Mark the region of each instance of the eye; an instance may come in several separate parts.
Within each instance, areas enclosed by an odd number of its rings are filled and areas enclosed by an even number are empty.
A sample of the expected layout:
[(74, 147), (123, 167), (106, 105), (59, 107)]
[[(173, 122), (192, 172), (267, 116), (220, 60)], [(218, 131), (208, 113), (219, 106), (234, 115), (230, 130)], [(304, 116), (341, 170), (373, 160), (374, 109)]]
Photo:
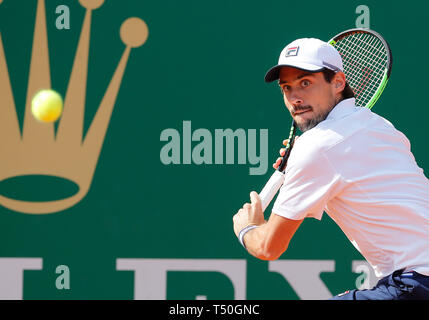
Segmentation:
[(290, 86), (288, 85), (283, 85), (281, 88), (282, 92), (284, 92), (284, 93), (289, 91), (290, 90)]
[(304, 80), (301, 82), (301, 86), (303, 87), (307, 87), (311, 84), (309, 80)]

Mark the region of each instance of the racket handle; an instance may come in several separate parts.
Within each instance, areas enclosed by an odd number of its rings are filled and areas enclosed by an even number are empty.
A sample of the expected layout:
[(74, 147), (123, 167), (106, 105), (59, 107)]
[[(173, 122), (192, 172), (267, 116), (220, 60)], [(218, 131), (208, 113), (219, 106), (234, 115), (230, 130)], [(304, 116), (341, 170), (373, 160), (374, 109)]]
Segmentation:
[(282, 185), (284, 181), (284, 175), (281, 171), (276, 170), (272, 175), (262, 190), (259, 195), (261, 199), (262, 209), (263, 213), (264, 212)]

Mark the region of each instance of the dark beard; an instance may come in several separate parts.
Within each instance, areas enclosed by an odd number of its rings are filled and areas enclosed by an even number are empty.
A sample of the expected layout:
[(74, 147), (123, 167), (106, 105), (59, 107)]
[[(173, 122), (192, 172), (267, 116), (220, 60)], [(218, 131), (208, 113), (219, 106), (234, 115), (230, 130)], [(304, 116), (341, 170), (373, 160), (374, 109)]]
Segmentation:
[(315, 117), (303, 123), (299, 124), (297, 122), (297, 125), (300, 131), (303, 132), (307, 131), (313, 128), (321, 122), (325, 120), (330, 112), (333, 108), (335, 105), (332, 108), (326, 112), (325, 113), (316, 115)]

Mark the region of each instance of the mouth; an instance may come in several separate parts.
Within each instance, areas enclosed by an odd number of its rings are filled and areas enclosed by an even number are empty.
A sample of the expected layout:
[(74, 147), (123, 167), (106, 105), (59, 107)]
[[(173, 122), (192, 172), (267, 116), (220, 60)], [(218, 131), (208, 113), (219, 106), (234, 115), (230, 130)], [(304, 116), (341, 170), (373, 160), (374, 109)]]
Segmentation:
[(301, 115), (312, 110), (311, 108), (305, 108), (307, 109), (298, 110), (294, 112), (293, 111), (293, 116), (300, 115)]

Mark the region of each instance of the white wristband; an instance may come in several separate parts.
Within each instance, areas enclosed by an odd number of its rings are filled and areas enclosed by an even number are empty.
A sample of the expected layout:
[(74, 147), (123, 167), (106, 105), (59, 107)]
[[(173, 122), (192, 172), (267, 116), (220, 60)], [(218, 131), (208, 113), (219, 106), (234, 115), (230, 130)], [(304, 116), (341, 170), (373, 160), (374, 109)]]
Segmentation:
[(245, 234), (251, 230), (258, 227), (257, 225), (250, 225), (242, 229), (239, 233), (238, 239), (242, 246), (246, 249), (246, 247), (243, 241), (244, 237)]

